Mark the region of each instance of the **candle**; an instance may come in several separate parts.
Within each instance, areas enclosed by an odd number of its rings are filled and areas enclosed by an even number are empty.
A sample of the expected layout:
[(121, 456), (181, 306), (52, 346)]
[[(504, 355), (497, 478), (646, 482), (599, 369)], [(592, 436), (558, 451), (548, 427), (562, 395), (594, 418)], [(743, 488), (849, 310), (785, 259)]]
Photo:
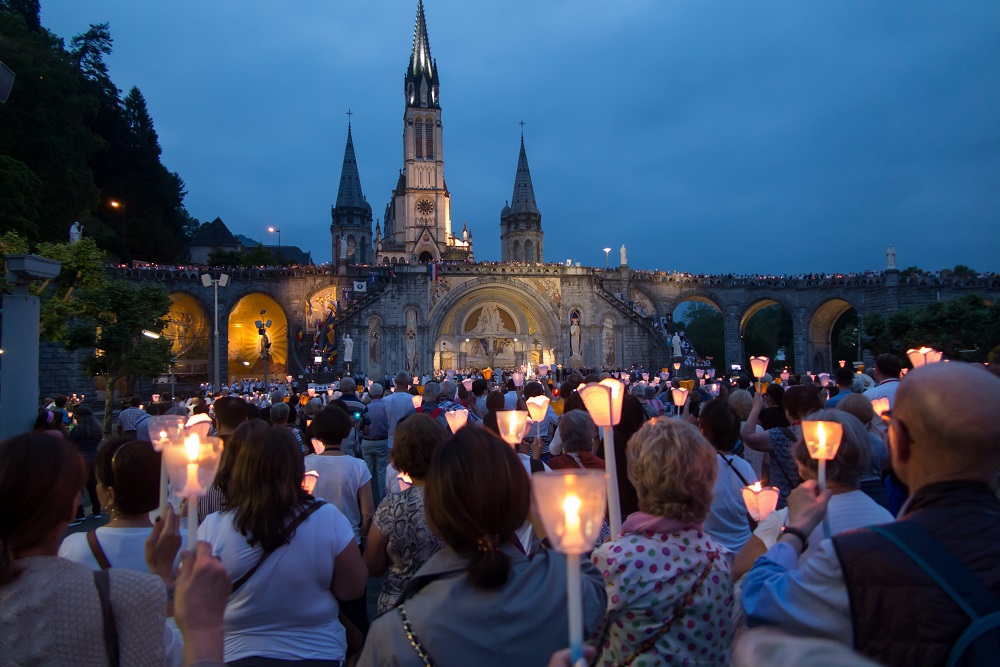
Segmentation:
[(183, 497), (199, 496), (200, 487), (198, 483), (198, 461), (201, 447), (199, 437), (195, 434), (191, 434), (186, 437), (184, 441), (184, 450), (189, 462), (186, 467), (186, 482), (179, 494)]
[(609, 524), (613, 539), (620, 535), (621, 519), (620, 498), (618, 489), (617, 466), (613, 426), (621, 421), (621, 408), (624, 395), (624, 386), (616, 380), (609, 378), (599, 383), (589, 383), (578, 389), (579, 394), (588, 412), (597, 426), (601, 427), (605, 451), (606, 480), (609, 516)]
[[(839, 422), (827, 421), (801, 421), (802, 433), (811, 457), (817, 461), (817, 474), (819, 489), (822, 494), (826, 489), (826, 462), (835, 457), (840, 445), (843, 433), (843, 426)], [(829, 526), (828, 517), (823, 518), (824, 536), (829, 538)]]
[(457, 432), (461, 428), (466, 425), (468, 418), (469, 411), (466, 409), (457, 409), (444, 412), (448, 424), (453, 433)]
[(763, 487), (759, 481), (751, 485), (743, 487), (741, 490), (742, 496), (748, 512), (753, 520), (759, 522), (767, 518), (776, 508), (779, 498), (780, 493), (777, 487)]

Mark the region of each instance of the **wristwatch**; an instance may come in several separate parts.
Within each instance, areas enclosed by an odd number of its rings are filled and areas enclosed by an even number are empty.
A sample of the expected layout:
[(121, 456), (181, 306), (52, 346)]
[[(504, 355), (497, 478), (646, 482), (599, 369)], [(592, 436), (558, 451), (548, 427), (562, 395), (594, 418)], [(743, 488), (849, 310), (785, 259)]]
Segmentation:
[(797, 528), (787, 526), (783, 526), (782, 531), (783, 534), (789, 534), (798, 538), (802, 544), (802, 551), (804, 552), (808, 547), (808, 538), (804, 532)]

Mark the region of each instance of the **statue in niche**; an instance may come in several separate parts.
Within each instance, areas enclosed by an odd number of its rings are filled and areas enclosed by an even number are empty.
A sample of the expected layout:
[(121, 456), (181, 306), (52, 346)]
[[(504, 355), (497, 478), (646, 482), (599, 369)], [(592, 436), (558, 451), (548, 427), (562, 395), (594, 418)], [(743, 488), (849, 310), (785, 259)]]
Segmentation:
[(346, 363), (351, 363), (353, 360), (353, 342), (349, 334), (345, 334), (343, 338), (344, 350), (344, 356), (343, 361)]
[(489, 303), (483, 306), (473, 331), (481, 333), (494, 334), (507, 332), (508, 330), (503, 323), (501, 318), (500, 311), (497, 305), (493, 303)]
[(412, 374), (416, 373), (418, 369), (417, 336), (417, 330), (416, 312), (412, 309), (408, 309), (406, 313), (405, 352), (405, 370)]

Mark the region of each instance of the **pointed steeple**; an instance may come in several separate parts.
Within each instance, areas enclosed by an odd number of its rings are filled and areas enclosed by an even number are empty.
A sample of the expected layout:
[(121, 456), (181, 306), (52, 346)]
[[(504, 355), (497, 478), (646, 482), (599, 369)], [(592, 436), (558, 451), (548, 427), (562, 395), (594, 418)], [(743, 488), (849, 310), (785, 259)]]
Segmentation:
[(516, 173), (513, 193), (509, 212), (516, 213), (539, 213), (537, 206), (524, 145), (524, 138), (522, 133), (520, 151)]
[(363, 208), (368, 206), (363, 195), (353, 142), (351, 125), (349, 121), (347, 141), (339, 189), (336, 204), (336, 208)]
[(424, 108), (439, 108), (438, 90), (438, 78), (436, 61), (432, 58), (422, 0), (418, 0), (411, 57), (405, 80), (405, 90), (407, 105)]

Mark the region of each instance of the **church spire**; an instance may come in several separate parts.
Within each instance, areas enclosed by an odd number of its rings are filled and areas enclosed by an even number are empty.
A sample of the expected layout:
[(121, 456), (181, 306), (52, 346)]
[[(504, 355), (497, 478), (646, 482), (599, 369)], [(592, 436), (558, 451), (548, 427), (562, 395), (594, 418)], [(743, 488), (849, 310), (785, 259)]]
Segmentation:
[(405, 80), (407, 106), (426, 108), (439, 108), (438, 91), (438, 78), (436, 61), (432, 58), (427, 31), (426, 22), (422, 0), (418, 0), (411, 57)]
[(349, 120), (348, 132), (341, 177), (336, 204), (337, 208), (351, 207), (356, 208), (364, 208), (366, 204), (362, 190), (353, 141), (351, 125)]
[(526, 154), (522, 127), (522, 132), (519, 156), (512, 199), (510, 209), (511, 213), (526, 213), (539, 214), (538, 210)]

